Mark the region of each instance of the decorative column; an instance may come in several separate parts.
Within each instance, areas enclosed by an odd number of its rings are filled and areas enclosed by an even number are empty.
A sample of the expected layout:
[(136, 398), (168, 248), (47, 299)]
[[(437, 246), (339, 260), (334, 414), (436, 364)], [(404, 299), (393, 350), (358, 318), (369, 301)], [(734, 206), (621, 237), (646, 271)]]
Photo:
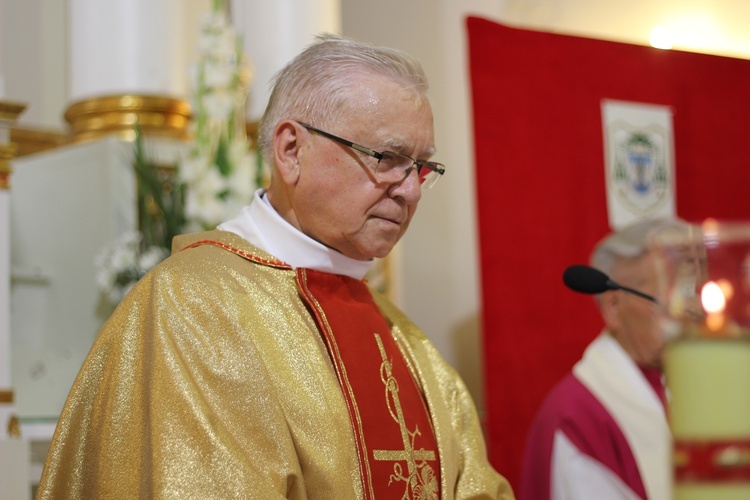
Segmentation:
[(246, 117), (248, 121), (255, 122), (261, 118), (269, 97), (269, 83), (274, 74), (279, 70), (305, 47), (314, 41), (314, 36), (322, 32), (341, 33), (341, 0), (276, 0), (272, 2), (265, 0), (230, 0), (232, 19), (237, 30), (243, 37), (245, 51), (253, 67), (253, 78), (246, 108)]
[(29, 443), (21, 438), (20, 422), (16, 411), (15, 396), (12, 383), (12, 347), (10, 327), (10, 205), (10, 178), (11, 172), (10, 161), (15, 155), (17, 145), (10, 143), (10, 128), (26, 108), (26, 104), (4, 101), (0, 95), (0, 464), (0, 486), (3, 498), (30, 499), (31, 487), (29, 479), (30, 455)]
[(11, 172), (10, 161), (15, 156), (16, 148), (15, 144), (10, 143), (10, 128), (27, 106), (23, 104), (0, 100), (0, 440), (21, 436), (17, 417), (15, 413), (14, 396), (11, 378), (10, 294), (10, 178)]
[[(188, 55), (191, 45), (190, 38), (196, 30), (191, 21), (191, 9), (201, 4), (174, 0), (69, 0), (70, 64), (70, 96), (73, 103), (65, 112), (65, 119), (70, 124), (76, 140), (85, 140), (115, 133), (131, 140), (135, 124), (139, 124), (145, 133), (181, 138), (185, 136), (191, 108), (185, 98), (188, 93)], [(206, 12), (210, 4), (205, 3)]]

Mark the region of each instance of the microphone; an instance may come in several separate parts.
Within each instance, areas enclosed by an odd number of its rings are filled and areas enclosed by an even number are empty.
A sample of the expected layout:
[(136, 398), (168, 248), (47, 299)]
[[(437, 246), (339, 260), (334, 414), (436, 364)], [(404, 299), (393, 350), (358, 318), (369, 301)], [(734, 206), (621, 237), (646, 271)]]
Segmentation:
[(610, 290), (622, 290), (633, 294), (648, 300), (657, 304), (656, 298), (642, 292), (621, 285), (613, 281), (604, 273), (592, 267), (584, 265), (571, 265), (563, 272), (563, 283), (570, 289), (577, 292), (587, 294), (598, 294)]

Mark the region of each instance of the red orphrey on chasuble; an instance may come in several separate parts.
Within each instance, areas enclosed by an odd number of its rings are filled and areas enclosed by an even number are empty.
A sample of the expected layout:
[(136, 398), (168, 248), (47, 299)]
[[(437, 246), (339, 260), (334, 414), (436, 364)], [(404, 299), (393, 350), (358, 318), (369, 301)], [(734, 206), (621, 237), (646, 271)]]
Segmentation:
[(385, 321), (364, 282), (352, 278), (306, 269), (297, 269), (297, 279), (304, 299), (313, 313), (335, 367), (348, 408), (357, 444), (364, 488), (366, 498), (420, 498), (439, 499), (440, 471), (436, 439), (424, 399)]

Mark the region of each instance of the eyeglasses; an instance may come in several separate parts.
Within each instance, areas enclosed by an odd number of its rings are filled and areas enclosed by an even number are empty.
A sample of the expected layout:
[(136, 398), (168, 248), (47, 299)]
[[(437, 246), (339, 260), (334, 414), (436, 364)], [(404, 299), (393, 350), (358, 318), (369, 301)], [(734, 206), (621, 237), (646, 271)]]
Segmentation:
[(415, 167), (421, 184), (426, 189), (430, 189), (445, 172), (445, 166), (440, 163), (420, 160), (416, 160), (406, 155), (390, 151), (379, 152), (352, 142), (316, 128), (301, 122), (297, 122), (305, 128), (369, 156), (376, 158), (378, 162), (375, 172), (380, 181), (390, 183), (399, 182), (406, 178)]

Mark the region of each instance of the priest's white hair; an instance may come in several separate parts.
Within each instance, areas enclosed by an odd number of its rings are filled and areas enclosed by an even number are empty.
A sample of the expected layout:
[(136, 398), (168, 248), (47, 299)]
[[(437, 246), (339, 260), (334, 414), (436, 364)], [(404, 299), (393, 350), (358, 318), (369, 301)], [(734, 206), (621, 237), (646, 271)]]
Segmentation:
[(320, 34), (316, 40), (277, 73), (272, 80), (272, 90), (267, 107), (259, 125), (259, 149), (270, 164), (273, 132), (277, 124), (284, 119), (298, 120), (317, 127), (326, 129), (344, 117), (352, 109), (348, 99), (352, 86), (361, 85), (361, 77), (369, 75), (384, 76), (403, 83), (404, 88), (414, 89), (415, 99), (426, 99), (428, 82), (420, 62), (401, 50), (368, 44), (333, 34)]
[(591, 254), (590, 265), (610, 276), (619, 259), (632, 259), (644, 255), (648, 252), (651, 238), (656, 232), (672, 229), (687, 229), (689, 225), (685, 221), (675, 218), (643, 218), (609, 234), (598, 243)]

